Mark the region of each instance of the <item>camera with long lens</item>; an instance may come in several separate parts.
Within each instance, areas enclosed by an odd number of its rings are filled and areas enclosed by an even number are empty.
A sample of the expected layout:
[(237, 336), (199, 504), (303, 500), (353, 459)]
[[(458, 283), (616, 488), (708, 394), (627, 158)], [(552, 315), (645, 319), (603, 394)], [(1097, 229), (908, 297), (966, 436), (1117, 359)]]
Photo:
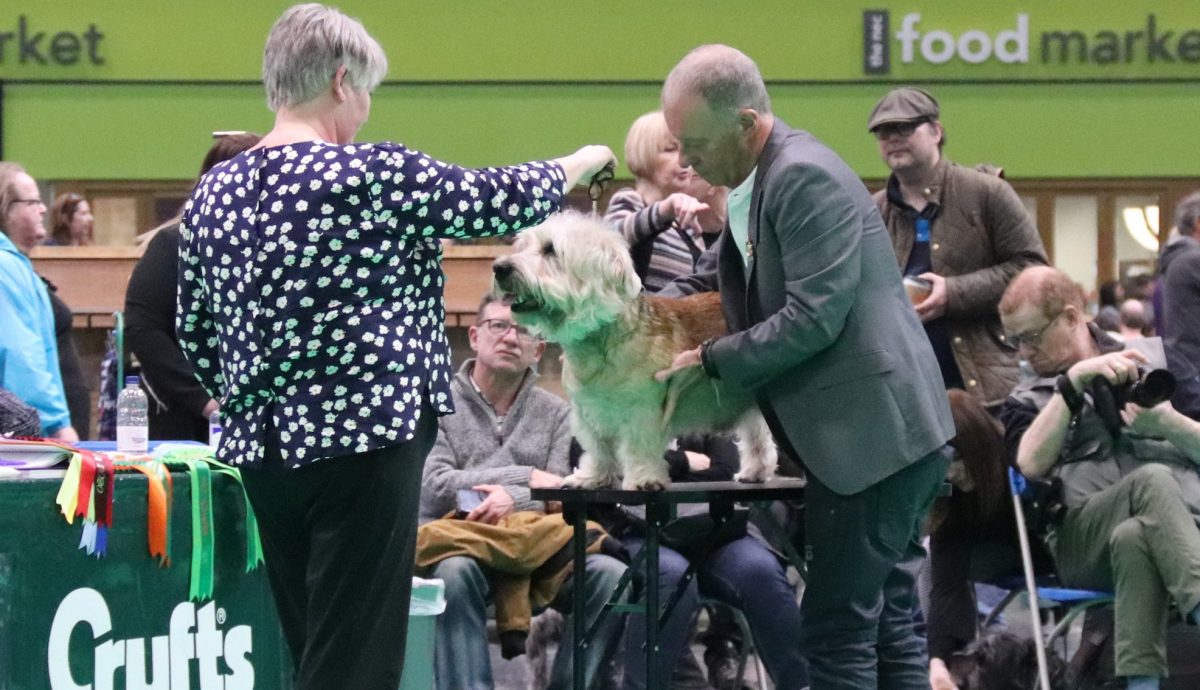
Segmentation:
[(1176, 378), (1171, 372), (1165, 369), (1151, 369), (1145, 366), (1138, 366), (1138, 378), (1124, 386), (1124, 392), (1125, 402), (1131, 402), (1146, 408), (1153, 407), (1168, 400), (1174, 395), (1176, 388)]
[(1170, 399), (1174, 394), (1176, 387), (1176, 380), (1173, 374), (1165, 369), (1153, 369), (1139, 364), (1137, 379), (1115, 386), (1102, 377), (1095, 379), (1092, 391), (1094, 408), (1114, 438), (1120, 435), (1124, 423), (1119, 413), (1130, 402), (1145, 408), (1153, 407)]

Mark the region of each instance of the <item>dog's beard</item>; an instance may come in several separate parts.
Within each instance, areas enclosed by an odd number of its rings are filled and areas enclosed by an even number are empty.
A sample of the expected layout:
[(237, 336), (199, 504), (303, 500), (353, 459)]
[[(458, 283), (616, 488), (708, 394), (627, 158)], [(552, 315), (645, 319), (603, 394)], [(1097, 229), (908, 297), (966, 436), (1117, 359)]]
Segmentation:
[(517, 271), (510, 276), (495, 282), (495, 289), (512, 311), (513, 319), (540, 337), (559, 343), (577, 342), (612, 324), (626, 305), (617, 297), (592, 286), (564, 284), (550, 281), (538, 282), (528, 280)]
[(493, 291), (500, 295), (502, 302), (511, 309), (513, 319), (539, 337), (551, 340), (565, 318), (563, 314), (549, 305), (538, 292), (535, 286), (526, 281), (518, 271), (504, 278), (494, 280)]

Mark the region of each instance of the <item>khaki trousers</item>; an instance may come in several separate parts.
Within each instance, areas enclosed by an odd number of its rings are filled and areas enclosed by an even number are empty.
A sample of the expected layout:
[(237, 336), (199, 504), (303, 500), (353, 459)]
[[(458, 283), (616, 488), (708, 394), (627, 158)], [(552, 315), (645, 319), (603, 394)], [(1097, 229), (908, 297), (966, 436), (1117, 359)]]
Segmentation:
[(1169, 595), (1186, 616), (1200, 604), (1200, 532), (1184, 501), (1180, 487), (1167, 465), (1146, 464), (1112, 486), (1088, 498), (1086, 502), (1069, 510), (1055, 533), (1054, 549), (1061, 580), (1068, 586), (1110, 591), (1115, 593), (1115, 642), (1116, 674), (1123, 676), (1141, 675), (1160, 677), (1167, 676), (1166, 635)]

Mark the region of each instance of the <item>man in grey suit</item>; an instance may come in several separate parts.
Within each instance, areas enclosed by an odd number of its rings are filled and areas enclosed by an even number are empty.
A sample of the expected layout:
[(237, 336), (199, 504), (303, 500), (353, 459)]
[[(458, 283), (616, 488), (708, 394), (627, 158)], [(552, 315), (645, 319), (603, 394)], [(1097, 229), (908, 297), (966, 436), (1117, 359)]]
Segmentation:
[(661, 378), (686, 367), (701, 366), (707, 374), (754, 390), (779, 445), (807, 468), (805, 552), (809, 567), (800, 644), (809, 661), (812, 689), (929, 688), (924, 645), (913, 631), (913, 572), (924, 553), (919, 541), (921, 523), (949, 465), (944, 446), (954, 433), (941, 377), (927, 338), (903, 289), (892, 248), (880, 216), (864, 185), (838, 156), (807, 133), (793, 130), (773, 115), (762, 78), (753, 60), (731, 47), (710, 44), (693, 50), (675, 67), (664, 84), (662, 101), (669, 129), (681, 142), (682, 161), (711, 184), (730, 186), (727, 229), (703, 260), (697, 274), (679, 279), (669, 290), (677, 295), (719, 289), (731, 334), (680, 354)]

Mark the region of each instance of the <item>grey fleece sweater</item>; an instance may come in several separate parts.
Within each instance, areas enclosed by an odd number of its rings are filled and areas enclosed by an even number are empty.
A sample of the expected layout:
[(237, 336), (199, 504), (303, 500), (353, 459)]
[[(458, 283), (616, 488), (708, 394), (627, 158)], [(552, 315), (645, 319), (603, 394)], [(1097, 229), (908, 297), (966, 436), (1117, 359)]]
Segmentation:
[(531, 500), (528, 485), (533, 467), (564, 477), (569, 471), (568, 461), (571, 436), (568, 404), (558, 397), (534, 386), (538, 374), (530, 371), (508, 412), (500, 423), (492, 407), (476, 390), (469, 377), (475, 362), (472, 358), (463, 363), (451, 386), (456, 412), (440, 418), (438, 436), (425, 464), (421, 500), (420, 523), (443, 517), (455, 508), (457, 490), (483, 484), (501, 484), (514, 500), (516, 510), (544, 510), (543, 502)]

